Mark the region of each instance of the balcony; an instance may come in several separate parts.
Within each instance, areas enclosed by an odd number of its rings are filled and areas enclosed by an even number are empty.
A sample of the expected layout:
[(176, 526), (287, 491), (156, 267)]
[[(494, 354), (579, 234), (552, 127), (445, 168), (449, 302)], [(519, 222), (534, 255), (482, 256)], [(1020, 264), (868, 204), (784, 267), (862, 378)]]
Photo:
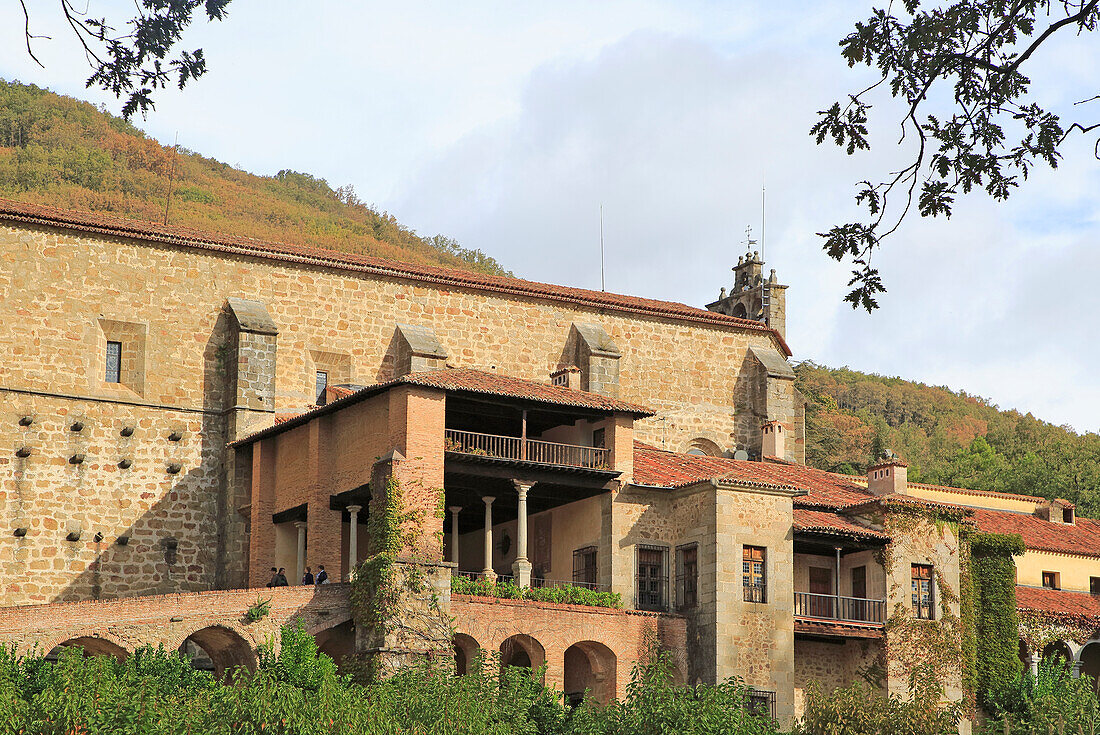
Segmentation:
[(886, 609), (886, 601), (869, 599), (799, 592), (795, 592), (795, 617), (838, 622), (880, 626), (885, 623)]
[(542, 465), (600, 470), (610, 470), (610, 453), (608, 449), (527, 439), (519, 437), (490, 434), (452, 429), (445, 429), (445, 452), (472, 456), (525, 462)]

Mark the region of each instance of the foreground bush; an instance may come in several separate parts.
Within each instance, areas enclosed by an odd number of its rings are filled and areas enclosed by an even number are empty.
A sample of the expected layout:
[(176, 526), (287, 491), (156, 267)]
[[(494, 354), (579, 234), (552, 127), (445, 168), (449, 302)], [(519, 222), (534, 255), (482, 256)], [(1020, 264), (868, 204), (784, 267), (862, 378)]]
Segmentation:
[(805, 712), (796, 731), (799, 735), (956, 735), (962, 712), (960, 704), (941, 706), (944, 691), (933, 672), (917, 670), (910, 677), (908, 699), (884, 694), (879, 690), (859, 681), (848, 687), (838, 688), (826, 694), (815, 682), (807, 690)]
[(474, 660), (469, 674), (456, 678), (449, 671), (427, 665), (405, 671), (381, 683), (362, 687), (337, 674), (331, 660), (318, 652), (312, 637), (300, 629), (285, 629), (278, 654), (262, 650), (258, 672), (234, 671), (233, 684), (220, 684), (208, 673), (196, 671), (174, 652), (143, 648), (121, 663), (107, 657), (83, 658), (79, 649), (67, 649), (55, 664), (38, 657), (16, 657), (11, 649), (0, 649), (0, 735), (22, 733), (29, 735), (227, 735), (249, 734), (306, 735), (336, 733), (376, 735), (544, 735), (720, 735), (776, 735), (774, 723), (767, 717), (751, 714), (746, 707), (747, 690), (734, 680), (718, 686), (680, 687), (673, 683), (670, 655), (656, 652), (648, 662), (635, 667), (626, 699), (601, 708), (587, 703), (573, 710), (563, 705), (561, 695), (539, 684), (528, 670), (508, 667), (499, 672), (495, 661)]
[(1072, 665), (1058, 658), (1049, 658), (1041, 661), (1036, 676), (1029, 671), (1024, 672), (1015, 688), (1005, 692), (984, 728), (986, 735), (1027, 735), (1052, 732), (1067, 735), (1094, 735), (1100, 731), (1100, 704), (1098, 704), (1095, 680), (1089, 676), (1073, 677)]

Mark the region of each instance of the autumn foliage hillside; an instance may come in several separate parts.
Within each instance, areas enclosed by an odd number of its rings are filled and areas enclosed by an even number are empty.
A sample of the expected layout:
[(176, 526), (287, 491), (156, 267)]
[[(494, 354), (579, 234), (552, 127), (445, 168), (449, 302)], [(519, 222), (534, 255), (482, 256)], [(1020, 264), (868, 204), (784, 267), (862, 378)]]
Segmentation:
[(807, 463), (818, 468), (861, 475), (873, 457), (890, 448), (909, 463), (909, 480), (914, 481), (1049, 497), (1065, 497), (1077, 504), (1082, 515), (1100, 516), (1100, 434), (1078, 434), (1070, 428), (1056, 426), (1014, 410), (1002, 410), (982, 398), (944, 388), (859, 372), (848, 368), (832, 369), (806, 361), (796, 367), (797, 385), (807, 400)]
[(36, 87), (0, 80), (0, 197), (64, 208), (97, 211), (162, 223), (171, 180), (168, 222), (213, 232), (333, 249), (424, 264), (441, 265), (497, 274), (506, 273), (495, 260), (476, 250), (465, 249), (445, 236), (422, 237), (397, 222), (395, 218), (360, 201), (351, 187), (331, 188), (326, 181), (287, 169), (272, 177), (257, 176), (193, 152), (163, 146), (132, 125), (87, 103)]

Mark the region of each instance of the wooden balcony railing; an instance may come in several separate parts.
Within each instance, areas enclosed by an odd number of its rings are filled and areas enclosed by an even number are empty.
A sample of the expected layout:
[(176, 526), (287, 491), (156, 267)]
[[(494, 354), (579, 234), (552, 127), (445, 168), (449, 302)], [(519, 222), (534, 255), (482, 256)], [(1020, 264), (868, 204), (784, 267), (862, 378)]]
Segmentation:
[(610, 469), (610, 453), (607, 449), (488, 434), (450, 429), (445, 429), (445, 450), (469, 455), (527, 461), (543, 464), (598, 469)]
[(795, 617), (803, 617), (862, 623), (883, 624), (885, 620), (886, 604), (885, 600), (878, 600), (799, 592), (795, 592)]

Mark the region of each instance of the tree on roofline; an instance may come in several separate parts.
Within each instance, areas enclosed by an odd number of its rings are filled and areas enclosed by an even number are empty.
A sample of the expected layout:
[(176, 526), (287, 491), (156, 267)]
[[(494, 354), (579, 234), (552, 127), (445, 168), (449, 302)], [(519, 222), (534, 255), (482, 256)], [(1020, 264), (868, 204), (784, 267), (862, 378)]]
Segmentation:
[[(859, 182), (855, 202), (866, 210), (867, 219), (834, 226), (819, 235), (828, 256), (853, 265), (846, 301), (869, 312), (878, 307), (875, 295), (886, 291), (879, 273), (872, 265), (872, 255), (914, 209), (923, 217), (950, 216), (957, 197), (980, 187), (996, 200), (1005, 200), (1037, 164), (1058, 165), (1062, 146), (1071, 134), (1087, 134), (1100, 128), (1100, 89), (1081, 90), (1072, 107), (1057, 112), (1043, 108), (1032, 96), (1027, 71), (1041, 47), (1056, 38), (1096, 31), (1100, 0), (958, 0), (952, 3), (926, 4), (918, 0), (894, 0), (862, 22), (838, 44), (850, 67), (862, 64), (878, 69), (879, 77), (875, 83), (822, 111), (810, 132), (819, 145), (828, 138), (851, 154), (868, 148), (870, 98), (872, 92), (886, 84), (892, 96), (904, 100), (899, 143), (908, 139), (916, 150), (905, 166), (878, 179)], [(1094, 155), (1100, 160), (1100, 138), (1094, 145)]]

